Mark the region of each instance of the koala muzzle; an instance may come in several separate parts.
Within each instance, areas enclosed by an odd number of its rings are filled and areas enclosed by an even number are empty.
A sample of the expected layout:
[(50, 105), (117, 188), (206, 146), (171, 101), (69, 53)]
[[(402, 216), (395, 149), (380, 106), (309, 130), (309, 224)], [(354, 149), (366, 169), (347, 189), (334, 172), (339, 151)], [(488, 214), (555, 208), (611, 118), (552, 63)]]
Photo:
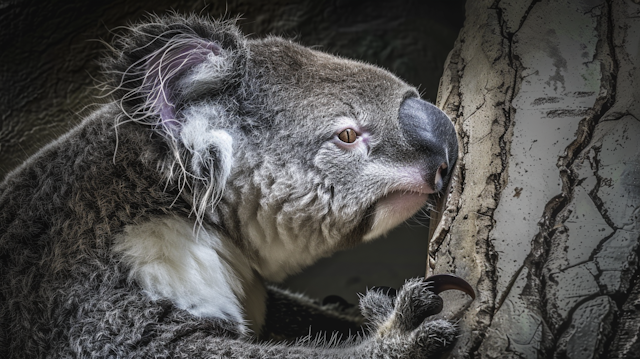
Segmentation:
[(446, 114), (436, 107), (428, 102), (418, 98), (407, 98), (401, 105), (399, 113), (399, 120), (402, 131), (409, 144), (418, 152), (424, 167), (424, 180), (437, 192), (441, 190), (450, 179), (458, 155), (458, 144), (455, 129), (453, 124)]

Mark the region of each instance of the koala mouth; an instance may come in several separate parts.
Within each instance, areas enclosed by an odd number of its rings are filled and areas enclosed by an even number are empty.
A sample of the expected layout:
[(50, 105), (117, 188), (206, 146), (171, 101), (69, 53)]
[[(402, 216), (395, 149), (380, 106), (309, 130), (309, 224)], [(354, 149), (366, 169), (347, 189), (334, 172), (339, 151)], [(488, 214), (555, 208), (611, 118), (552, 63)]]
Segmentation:
[(379, 199), (375, 207), (373, 224), (370, 231), (362, 238), (366, 241), (377, 237), (387, 232), (412, 216), (426, 204), (432, 191), (398, 190), (393, 190)]

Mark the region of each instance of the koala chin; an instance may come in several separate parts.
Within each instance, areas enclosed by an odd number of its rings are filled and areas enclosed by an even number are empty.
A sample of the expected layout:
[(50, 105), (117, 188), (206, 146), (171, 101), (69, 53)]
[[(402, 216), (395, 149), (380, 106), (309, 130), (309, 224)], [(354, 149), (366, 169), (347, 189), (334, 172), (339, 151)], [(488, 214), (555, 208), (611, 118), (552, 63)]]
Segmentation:
[(418, 358), (433, 357), (450, 348), (458, 332), (448, 321), (426, 319), (440, 310), (442, 302), (423, 279), (410, 279), (395, 295), (372, 289), (362, 296), (358, 308), (316, 301), (266, 284), (276, 282), (333, 253), (379, 237), (423, 207), (429, 195), (441, 191), (449, 181), (458, 151), (454, 126), (444, 113), (419, 97), (417, 90), (381, 68), (316, 51), (281, 38), (245, 39), (234, 23), (176, 14), (150, 18), (120, 31), (109, 56), (102, 61), (110, 103), (103, 105), (70, 132), (50, 144), (9, 175), (0, 187), (0, 358), (89, 357), (130, 358)]

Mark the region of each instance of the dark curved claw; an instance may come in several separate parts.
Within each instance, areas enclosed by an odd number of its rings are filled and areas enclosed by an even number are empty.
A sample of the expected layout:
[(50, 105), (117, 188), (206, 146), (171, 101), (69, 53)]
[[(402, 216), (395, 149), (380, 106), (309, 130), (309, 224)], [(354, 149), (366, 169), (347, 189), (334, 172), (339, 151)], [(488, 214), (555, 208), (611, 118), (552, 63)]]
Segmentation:
[(461, 278), (457, 276), (449, 274), (439, 274), (428, 277), (424, 280), (431, 282), (433, 287), (432, 291), (437, 294), (447, 290), (456, 289), (461, 291), (469, 295), (474, 300), (476, 296), (474, 290), (468, 282)]

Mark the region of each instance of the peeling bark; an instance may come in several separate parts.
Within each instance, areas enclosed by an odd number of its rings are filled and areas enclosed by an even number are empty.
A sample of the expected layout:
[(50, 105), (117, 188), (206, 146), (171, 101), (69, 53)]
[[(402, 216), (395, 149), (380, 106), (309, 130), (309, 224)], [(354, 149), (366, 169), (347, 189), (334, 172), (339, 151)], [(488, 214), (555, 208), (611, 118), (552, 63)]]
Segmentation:
[(467, 1), (467, 20), (445, 66), (437, 104), (453, 118), (461, 139), (461, 158), (442, 219), (431, 240), (429, 271), (434, 273), (453, 272), (475, 283), (480, 296), (474, 303), (458, 294), (448, 294), (447, 314), (461, 317), (462, 338), (451, 357), (496, 358), (635, 358), (640, 348), (640, 285), (638, 263), (640, 232), (640, 151), (636, 141), (640, 140), (640, 52), (640, 7), (639, 2), (618, 0), (524, 1)]

